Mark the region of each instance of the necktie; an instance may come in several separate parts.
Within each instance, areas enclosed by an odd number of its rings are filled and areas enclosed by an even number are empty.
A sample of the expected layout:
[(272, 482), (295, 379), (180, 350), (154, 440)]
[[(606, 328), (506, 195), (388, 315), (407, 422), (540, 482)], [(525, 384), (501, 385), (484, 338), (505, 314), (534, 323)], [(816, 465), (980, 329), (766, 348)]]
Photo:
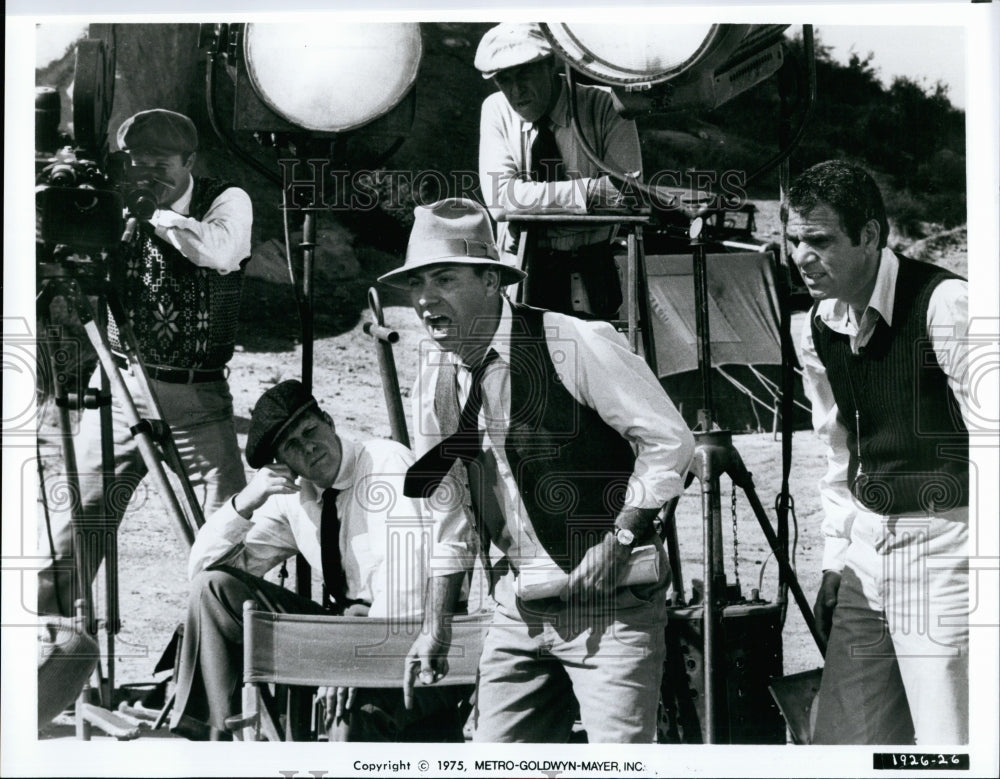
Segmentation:
[(546, 117), (537, 122), (538, 130), (537, 135), (531, 146), (531, 176), (534, 181), (542, 182), (557, 181), (566, 179), (565, 168), (550, 122)]
[(349, 603), (347, 596), (347, 584), (339, 542), (340, 528), (341, 524), (338, 515), (336, 499), (340, 491), (331, 487), (325, 490), (322, 496), (323, 500), (320, 531), (322, 570), (324, 582), (327, 593), (336, 603), (337, 611), (342, 612)]
[(482, 433), (479, 429), (478, 419), (482, 404), (482, 380), (489, 365), (499, 357), (491, 348), (478, 367), (472, 370), (472, 380), (469, 394), (460, 414), (456, 432), (435, 445), (408, 470), (404, 483), (404, 494), (409, 498), (428, 498), (437, 488), (457, 458), (468, 464), (482, 451)]

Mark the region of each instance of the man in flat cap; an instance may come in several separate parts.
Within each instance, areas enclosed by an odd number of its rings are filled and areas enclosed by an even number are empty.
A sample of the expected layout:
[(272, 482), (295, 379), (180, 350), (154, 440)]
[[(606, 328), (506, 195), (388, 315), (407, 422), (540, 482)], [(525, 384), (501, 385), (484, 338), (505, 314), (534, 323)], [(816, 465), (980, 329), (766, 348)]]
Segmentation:
[[(247, 463), (258, 469), (247, 486), (215, 512), (198, 534), (188, 562), (192, 583), (171, 725), (176, 732), (197, 739), (224, 730), (226, 718), (239, 713), (242, 676), (243, 602), (252, 598), (263, 608), (285, 613), (331, 614), (402, 619), (420, 618), (429, 535), (420, 506), (402, 495), (403, 477), (414, 460), (409, 450), (395, 441), (376, 440), (358, 444), (338, 434), (333, 421), (298, 380), (286, 380), (266, 391), (253, 409), (246, 450)], [(330, 739), (372, 741), (462, 741), (462, 722), (457, 719), (459, 697), (471, 691), (461, 687), (422, 697), (413, 711), (405, 711), (400, 690), (326, 690)], [(261, 578), (296, 552), (302, 554), (314, 569), (322, 572), (327, 601), (322, 605)]]
[[(609, 91), (589, 84), (575, 86), (576, 112), (581, 131), (604, 164), (596, 165), (584, 152), (570, 122), (568, 86), (559, 74), (559, 64), (538, 23), (503, 23), (489, 30), (480, 41), (474, 63), (485, 79), (492, 79), (499, 90), (484, 100), (481, 115), (479, 171), (483, 199), (495, 217), (502, 211), (561, 209), (582, 214), (589, 208), (615, 205), (620, 194), (607, 170), (641, 177), (641, 153), (636, 125), (618, 115)], [(614, 319), (622, 301), (621, 286), (610, 242), (612, 227), (549, 226), (536, 237), (529, 261), (531, 272), (529, 304), (586, 318)], [(520, 236), (505, 222), (497, 222), (497, 242), (503, 261), (516, 264)]]
[[(576, 719), (573, 695), (591, 742), (651, 743), (654, 739), (664, 648), (668, 563), (652, 522), (663, 504), (680, 494), (693, 449), (692, 434), (648, 367), (611, 325), (511, 303), (503, 296), (504, 286), (524, 279), (524, 273), (499, 260), (487, 211), (472, 200), (450, 199), (417, 209), (404, 265), (379, 280), (409, 290), (412, 305), (426, 328), (413, 395), (416, 462), (407, 475), (406, 494), (426, 498), (434, 520), (435, 545), (424, 627), (406, 659), (404, 689), (413, 691), (416, 679), (431, 685), (448, 672), (442, 656), (451, 639), (448, 616), (478, 552), (497, 606), (480, 661), (474, 739), (484, 742), (566, 742)], [(633, 558), (650, 562), (643, 575), (628, 570)]]
[[(132, 169), (155, 196), (157, 208), (138, 223), (133, 238), (116, 257), (110, 275), (133, 332), (164, 420), (170, 427), (185, 470), (206, 515), (246, 484), (233, 419), (232, 400), (227, 380), (227, 364), (234, 350), (244, 266), (251, 253), (251, 199), (243, 189), (221, 181), (192, 176), (199, 136), (193, 122), (185, 115), (162, 109), (144, 110), (124, 122), (117, 132), (117, 143), (131, 158)], [(146, 469), (119, 403), (113, 400), (115, 483), (105, 512), (100, 510), (102, 458), (99, 410), (85, 410), (75, 444), (80, 485), (79, 519), (88, 528), (86, 558), (91, 582), (105, 554), (105, 535), (114, 532)], [(52, 563), (39, 573), (39, 613), (71, 616), (77, 595), (74, 583), (72, 505), (55, 500), (51, 523)], [(125, 356), (117, 321), (109, 314), (108, 335), (123, 377), (143, 418), (156, 418)], [(99, 387), (99, 372), (95, 372), (90, 386)]]

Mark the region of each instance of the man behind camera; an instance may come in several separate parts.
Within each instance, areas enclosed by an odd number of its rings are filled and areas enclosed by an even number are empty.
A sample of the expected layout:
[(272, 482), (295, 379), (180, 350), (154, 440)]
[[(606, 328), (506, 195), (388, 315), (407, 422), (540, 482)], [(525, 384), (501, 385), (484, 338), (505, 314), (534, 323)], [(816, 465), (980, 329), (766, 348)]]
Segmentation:
[[(114, 290), (124, 308), (165, 420), (169, 424), (186, 473), (207, 514), (246, 485), (233, 419), (232, 399), (226, 378), (226, 364), (233, 354), (244, 266), (251, 251), (252, 206), (247, 192), (230, 184), (192, 175), (199, 140), (194, 123), (186, 116), (162, 108), (140, 112), (123, 123), (117, 133), (117, 145), (131, 157), (132, 173), (141, 172), (158, 205), (149, 218), (139, 222), (133, 235), (112, 262), (111, 277)], [(102, 472), (100, 411), (85, 410), (75, 444), (81, 495), (53, 506), (50, 530), (52, 560), (39, 574), (38, 608), (40, 613), (72, 616), (75, 593), (73, 565), (73, 502), (78, 500), (79, 520), (87, 531), (87, 582), (92, 581), (105, 554), (107, 534), (115, 532), (125, 509), (147, 470), (117, 399), (112, 403), (114, 426), (114, 485), (107, 496), (107, 510), (101, 513)], [(156, 418), (135, 378), (136, 368), (127, 362), (118, 323), (110, 315), (107, 334), (123, 378), (142, 418)], [(91, 387), (99, 387), (99, 370), (92, 379)]]

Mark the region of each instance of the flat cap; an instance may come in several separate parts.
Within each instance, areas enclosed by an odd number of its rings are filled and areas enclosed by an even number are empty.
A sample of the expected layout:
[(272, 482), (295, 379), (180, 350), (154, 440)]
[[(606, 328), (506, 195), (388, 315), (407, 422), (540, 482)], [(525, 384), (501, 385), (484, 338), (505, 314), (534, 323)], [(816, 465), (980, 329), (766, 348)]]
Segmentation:
[(502, 23), (488, 30), (480, 41), (474, 60), (475, 67), (482, 72), (483, 78), (490, 79), (502, 70), (538, 61), (553, 55), (553, 49), (538, 23)]
[(139, 150), (158, 150), (182, 153), (194, 152), (198, 147), (198, 133), (193, 121), (185, 115), (164, 109), (152, 109), (137, 113), (122, 123), (117, 133), (117, 144), (122, 151)]
[(257, 402), (252, 412), (246, 448), (246, 458), (249, 465), (256, 469), (273, 462), (275, 458), (275, 452), (283, 436), (294, 423), (307, 411), (320, 409), (316, 399), (308, 392), (300, 381), (292, 379), (281, 382), (265, 392)]

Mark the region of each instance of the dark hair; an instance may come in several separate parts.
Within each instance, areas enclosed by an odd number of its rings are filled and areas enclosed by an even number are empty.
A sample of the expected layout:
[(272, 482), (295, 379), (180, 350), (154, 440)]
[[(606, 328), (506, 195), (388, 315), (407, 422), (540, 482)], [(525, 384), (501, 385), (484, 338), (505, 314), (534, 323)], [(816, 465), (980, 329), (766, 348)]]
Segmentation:
[(841, 160), (830, 160), (816, 164), (799, 175), (790, 186), (788, 193), (788, 207), (802, 213), (807, 213), (821, 203), (826, 203), (838, 214), (845, 232), (855, 245), (860, 241), (861, 230), (868, 221), (875, 219), (880, 229), (878, 248), (886, 247), (889, 228), (882, 197), (878, 186), (872, 176), (860, 166)]

